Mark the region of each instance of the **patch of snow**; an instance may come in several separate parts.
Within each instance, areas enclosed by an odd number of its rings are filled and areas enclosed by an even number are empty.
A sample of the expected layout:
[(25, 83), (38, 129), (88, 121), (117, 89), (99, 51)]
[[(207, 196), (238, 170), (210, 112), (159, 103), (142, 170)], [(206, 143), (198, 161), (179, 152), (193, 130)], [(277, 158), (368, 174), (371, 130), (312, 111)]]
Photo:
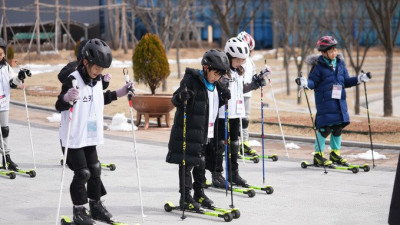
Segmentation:
[(293, 143), (286, 143), (286, 148), (289, 149), (299, 149), (301, 148), (297, 145)]
[(61, 120), (61, 114), (59, 113), (53, 113), (52, 116), (48, 117), (46, 117), (49, 122), (60, 122)]
[(261, 146), (261, 143), (259, 141), (255, 140), (249, 140), (249, 145), (252, 146)]
[[(372, 151), (370, 150), (367, 151), (363, 153), (360, 153), (356, 155), (353, 154), (349, 155), (345, 155), (345, 157), (350, 158), (357, 158), (367, 160), (372, 160)], [(375, 151), (374, 152), (374, 160), (384, 159), (388, 159), (388, 157)]]
[[(113, 131), (132, 131), (132, 125), (127, 122), (127, 118), (125, 117), (125, 113), (117, 113), (113, 116), (111, 124), (109, 125), (109, 129)], [(135, 125), (134, 128), (136, 130), (138, 129)]]

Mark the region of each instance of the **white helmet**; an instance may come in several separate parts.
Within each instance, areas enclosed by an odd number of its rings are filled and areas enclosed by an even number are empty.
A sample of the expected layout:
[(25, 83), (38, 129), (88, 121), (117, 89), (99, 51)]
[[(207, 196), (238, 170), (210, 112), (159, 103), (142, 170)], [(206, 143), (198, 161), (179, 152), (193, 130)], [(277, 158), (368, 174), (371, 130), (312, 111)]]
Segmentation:
[(231, 57), (244, 59), (248, 58), (248, 57), (250, 53), (248, 43), (241, 40), (236, 37), (233, 37), (228, 40), (225, 46), (225, 50), (224, 48), (225, 53), (230, 55)]
[(244, 31), (243, 31), (239, 33), (237, 37), (238, 38), (241, 40), (245, 41), (249, 45), (249, 49), (252, 50), (254, 49), (255, 45), (255, 41), (253, 37), (251, 35)]

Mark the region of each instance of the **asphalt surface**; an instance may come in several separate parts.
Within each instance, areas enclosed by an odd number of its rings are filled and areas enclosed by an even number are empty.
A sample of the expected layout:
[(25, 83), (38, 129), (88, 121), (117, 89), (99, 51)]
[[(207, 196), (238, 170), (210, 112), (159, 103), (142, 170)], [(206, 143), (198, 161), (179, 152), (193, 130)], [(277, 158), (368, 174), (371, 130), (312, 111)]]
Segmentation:
[[(260, 191), (252, 198), (242, 194), (234, 193), (234, 205), (241, 210), (241, 218), (233, 220), (230, 224), (378, 224), (387, 224), (388, 215), (395, 173), (395, 168), (377, 168), (370, 171), (354, 174), (350, 171), (328, 170), (328, 174), (324, 174), (322, 168), (312, 168), (302, 169), (298, 160), (288, 160), (283, 156), (276, 162), (265, 160), (265, 184), (273, 187), (274, 193), (270, 195)], [(121, 221), (131, 224), (137, 223), (150, 225), (157, 224), (218, 224), (225, 223), (222, 218), (211, 217), (187, 212), (187, 219), (181, 221), (181, 211), (165, 212), (163, 207), (166, 201), (177, 203), (179, 199), (178, 186), (178, 166), (165, 163), (167, 148), (166, 142), (150, 141), (138, 141), (137, 146), (140, 168), (144, 212), (146, 216), (142, 222), (140, 202), (132, 138), (118, 136), (106, 135), (105, 144), (98, 147), (99, 156), (102, 163), (116, 163), (116, 171), (103, 169), (102, 178), (108, 193), (103, 199), (109, 211)], [(61, 154), (57, 127), (32, 123), (31, 128), (38, 176), (34, 178), (24, 175), (19, 175), (13, 180), (0, 176), (1, 193), (0, 224), (11, 225), (56, 224), (56, 218), (61, 180), (62, 167), (60, 163)], [(25, 122), (10, 120), (11, 134), (8, 142), (12, 148), (12, 158), (23, 168), (33, 168), (28, 128)], [(252, 185), (263, 185), (262, 162), (256, 164), (252, 163), (240, 164), (240, 173)], [(73, 173), (67, 168), (63, 190), (63, 195), (60, 214), (72, 216), (72, 205), (69, 194), (69, 186)], [(227, 208), (231, 203), (230, 195), (226, 196), (225, 191), (209, 188), (205, 192), (218, 206)], [(207, 171), (208, 179), (212, 178)], [(364, 152), (368, 149), (358, 149)]]

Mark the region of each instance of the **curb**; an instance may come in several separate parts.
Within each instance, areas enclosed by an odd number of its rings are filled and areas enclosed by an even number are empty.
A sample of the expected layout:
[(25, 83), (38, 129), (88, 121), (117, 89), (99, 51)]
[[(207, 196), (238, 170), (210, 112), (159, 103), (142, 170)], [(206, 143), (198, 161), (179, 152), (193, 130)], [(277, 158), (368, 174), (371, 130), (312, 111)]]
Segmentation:
[[(341, 142), (343, 146), (354, 147), (366, 148), (370, 148), (371, 144), (369, 143), (361, 142), (347, 141), (343, 141)], [(312, 143), (316, 142), (314, 138), (303, 137), (297, 136), (289, 136), (285, 135), (285, 140)], [(383, 144), (379, 144), (373, 143), (374, 150), (375, 149), (398, 150), (400, 150), (400, 146), (394, 145)], [(37, 105), (29, 104), (28, 103), (28, 108), (46, 111), (49, 112), (58, 113), (58, 111), (54, 109)], [(264, 136), (268, 139), (281, 140), (282, 136), (281, 135), (271, 134), (264, 134)], [(25, 107), (25, 103), (11, 100), (10, 104), (18, 106)], [(261, 134), (255, 133), (250, 132), (248, 136), (255, 138), (261, 138)], [(107, 120), (112, 120), (112, 116), (107, 116), (106, 114), (103, 118)], [(329, 143), (329, 140), (326, 142)], [(130, 119), (128, 119), (129, 123)], [(153, 123), (156, 124), (156, 122)]]

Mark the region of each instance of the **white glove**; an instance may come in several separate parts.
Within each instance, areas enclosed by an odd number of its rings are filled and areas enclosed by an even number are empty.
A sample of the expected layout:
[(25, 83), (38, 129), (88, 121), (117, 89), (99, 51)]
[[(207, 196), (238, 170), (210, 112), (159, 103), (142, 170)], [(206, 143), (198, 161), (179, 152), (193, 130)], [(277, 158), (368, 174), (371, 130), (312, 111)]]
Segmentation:
[(308, 86), (308, 82), (306, 78), (304, 77), (297, 77), (299, 78), (295, 78), (297, 79), (295, 80), (298, 85), (303, 89), (309, 89)]
[(71, 87), (73, 88), (68, 89), (68, 91), (64, 94), (63, 99), (66, 102), (73, 102), (79, 99), (79, 90), (77, 88)]
[(106, 74), (105, 74), (103, 79), (105, 82), (109, 82), (111, 80), (112, 76), (112, 75), (108, 73)]
[(270, 74), (271, 76), (271, 72), (272, 72), (270, 67), (266, 65), (264, 69), (260, 71), (260, 74), (265, 78), (267, 78)]
[(368, 82), (370, 79), (366, 73), (361, 73), (363, 74), (358, 75), (358, 83), (364, 82)]

